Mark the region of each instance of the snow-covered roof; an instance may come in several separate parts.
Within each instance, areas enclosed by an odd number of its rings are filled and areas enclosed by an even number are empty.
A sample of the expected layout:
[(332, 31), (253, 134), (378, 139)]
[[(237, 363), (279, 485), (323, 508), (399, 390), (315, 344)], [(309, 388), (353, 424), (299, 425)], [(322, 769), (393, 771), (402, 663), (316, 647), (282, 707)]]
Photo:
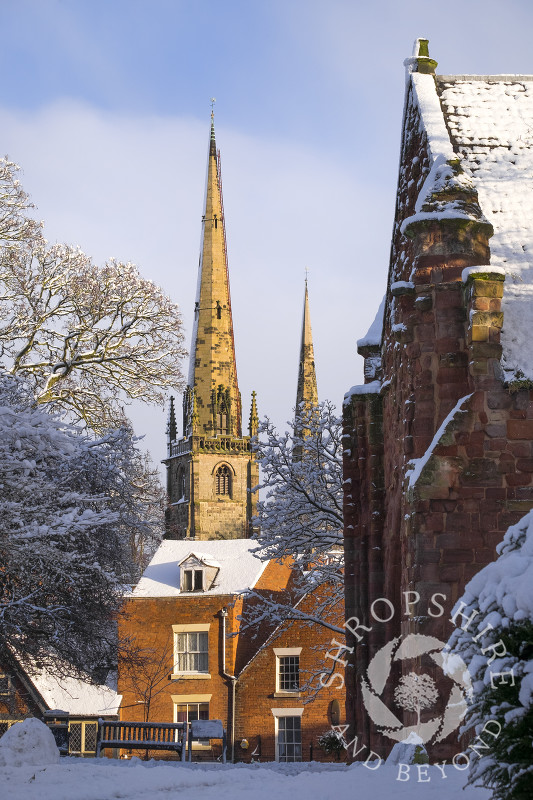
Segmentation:
[[(530, 345), (530, 335), (533, 325), (533, 76), (436, 76), (414, 72), (411, 76), (413, 91), (427, 136), (430, 161), (430, 172), (420, 192), (414, 216), (404, 221), (402, 230), (417, 217), (470, 217), (473, 213), (456, 202), (432, 209), (428, 214), (423, 209), (429, 196), (450, 183), (472, 184), (477, 191), (482, 216), (494, 226), (494, 236), (490, 239), (491, 265), (505, 269), (506, 277), (503, 302), (504, 326), (502, 333), (503, 363), (507, 379), (517, 376), (533, 379), (533, 357)], [(449, 166), (459, 154), (462, 169), (460, 173)]]
[(370, 346), (379, 346), (381, 342), (386, 295), (385, 294), (379, 306), (374, 319), (365, 336), (357, 341), (357, 347), (362, 348)]
[(444, 76), (438, 79), (437, 84), (444, 113), (454, 146), (461, 155), (465, 171), (472, 177), (478, 191), (479, 202), (485, 216), (494, 225), (494, 235), (490, 240), (491, 264), (505, 268), (506, 277), (503, 301), (504, 325), (502, 336), (504, 367), (509, 379), (519, 370), (528, 378), (533, 379), (533, 359), (531, 355), (530, 339), (533, 320), (533, 76), (466, 76), (454, 77)]
[(139, 582), (130, 595), (132, 597), (159, 597), (183, 595), (179, 588), (179, 563), (192, 554), (203, 561), (207, 557), (220, 568), (213, 585), (201, 594), (206, 595), (219, 595), (236, 594), (254, 587), (265, 568), (268, 562), (259, 560), (252, 552), (257, 546), (257, 541), (248, 539), (232, 539), (228, 540), (189, 541), (191, 540), (167, 540), (161, 544)]
[(209, 554), (200, 553), (195, 551), (191, 551), (188, 555), (183, 558), (179, 563), (180, 566), (191, 557), (202, 563), (206, 566), (214, 567), (220, 569), (221, 564), (217, 561)]
[(122, 696), (117, 694), (116, 687), (116, 674), (111, 672), (106, 683), (95, 685), (73, 677), (65, 677), (59, 678), (51, 675), (45, 671), (36, 669), (26, 672), (29, 678), (43, 699), (49, 709), (66, 711), (73, 715), (80, 716), (117, 715)]

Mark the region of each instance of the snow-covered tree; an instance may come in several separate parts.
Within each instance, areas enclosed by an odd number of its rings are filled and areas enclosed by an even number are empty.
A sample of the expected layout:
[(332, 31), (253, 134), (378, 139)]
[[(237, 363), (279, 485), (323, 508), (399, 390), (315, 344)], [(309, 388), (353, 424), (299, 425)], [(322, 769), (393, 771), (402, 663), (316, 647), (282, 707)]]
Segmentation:
[(49, 245), (40, 233), (40, 228), (27, 216), (28, 198), (16, 180), (16, 166), (4, 159), (0, 164), (0, 354), (4, 366), (13, 374), (23, 375), (30, 381), (38, 402), (69, 413), (74, 421), (82, 420), (94, 430), (101, 432), (123, 422), (123, 398), (139, 398), (147, 402), (163, 404), (166, 389), (182, 385), (181, 360), (184, 355), (181, 318), (177, 306), (153, 283), (141, 277), (133, 264), (110, 260), (102, 267), (97, 266), (79, 249), (65, 245)]
[[(261, 423), (254, 447), (260, 466), (262, 478), (259, 489), (266, 491), (263, 499), (258, 501), (255, 522), (258, 532), (257, 554), (261, 559), (287, 560), (294, 565), (294, 577), (291, 595), (292, 602), (263, 599), (256, 607), (256, 615), (260, 613), (270, 620), (298, 619), (311, 624), (320, 623), (339, 633), (344, 633), (338, 609), (342, 606), (343, 593), (342, 430), (341, 422), (332, 403), (326, 401), (317, 407), (297, 409), (291, 430), (279, 435), (268, 418)], [(296, 603), (313, 589), (312, 610), (302, 611)]]
[(4, 248), (0, 255), (0, 350), (4, 365), (12, 374), (24, 375), (31, 382), (38, 402), (69, 412), (74, 420), (82, 420), (95, 430), (102, 431), (121, 422), (123, 418), (121, 407), (124, 396), (162, 404), (166, 388), (180, 386), (182, 381), (181, 360), (184, 354), (181, 320), (178, 309), (153, 283), (142, 278), (134, 265), (111, 261), (99, 268), (81, 251), (65, 245), (48, 245), (42, 239), (27, 244)]
[(525, 800), (533, 795), (533, 510), (517, 524), (510, 527), (498, 549), (499, 557), (480, 571), (467, 585), (463, 596), (454, 609), (456, 629), (449, 642), (449, 647), (462, 658), (469, 668), (473, 685), (473, 698), (467, 714), (466, 730), (474, 737), (467, 751), (471, 761), (469, 781), (492, 789), (495, 800)]
[(28, 241), (39, 236), (41, 226), (25, 212), (33, 207), (27, 195), (16, 176), (19, 169), (18, 165), (10, 161), (6, 156), (0, 159), (0, 244), (13, 243), (19, 241)]
[(123, 428), (96, 439), (38, 407), (29, 388), (19, 379), (1, 373), (0, 378), (0, 590), (0, 649), (7, 646), (22, 660), (55, 668), (64, 663), (85, 669), (104, 660), (107, 664), (114, 628), (113, 624), (125, 583), (131, 580), (134, 568), (129, 554), (128, 537), (134, 511), (129, 507), (130, 496), (124, 489), (127, 479), (126, 472), (132, 453), (131, 435)]

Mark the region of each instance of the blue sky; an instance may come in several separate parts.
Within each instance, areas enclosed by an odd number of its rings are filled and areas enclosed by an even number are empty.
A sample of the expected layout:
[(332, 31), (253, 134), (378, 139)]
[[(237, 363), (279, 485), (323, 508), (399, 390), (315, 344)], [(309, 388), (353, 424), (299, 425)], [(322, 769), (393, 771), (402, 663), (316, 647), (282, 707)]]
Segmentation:
[[(238, 368), (246, 422), (251, 389), (257, 390), (260, 414), (269, 414), (281, 427), (294, 405), (305, 266), (309, 268), (309, 287), (320, 396), (341, 404), (344, 391), (363, 378), (355, 341), (367, 330), (385, 288), (396, 179), (404, 85), (403, 61), (417, 36), (427, 36), (440, 73), (532, 73), (533, 6), (529, 1), (453, 0), (438, 4), (423, 0), (359, 2), (355, 0), (247, 0), (0, 0), (2, 27), (0, 113), (1, 149), (23, 167), (22, 182), (38, 207), (49, 240), (77, 243), (99, 262), (110, 256), (137, 263), (143, 274), (159, 283), (182, 307), (188, 338), (194, 298), (211, 95), (216, 97), (217, 142), (221, 148)], [(163, 457), (165, 414), (136, 408), (133, 412), (138, 433), (145, 433), (154, 458)]]

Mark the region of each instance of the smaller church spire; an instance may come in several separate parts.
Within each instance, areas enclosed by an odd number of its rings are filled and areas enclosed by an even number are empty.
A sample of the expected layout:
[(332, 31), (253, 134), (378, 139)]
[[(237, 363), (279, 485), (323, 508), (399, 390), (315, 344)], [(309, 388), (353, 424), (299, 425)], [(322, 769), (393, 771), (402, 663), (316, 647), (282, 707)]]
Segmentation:
[(318, 405), (318, 396), (315, 366), (309, 302), (307, 275), (305, 281), (304, 305), (299, 366), (296, 402), (296, 410), (303, 407), (308, 409)]
[(251, 408), (249, 422), (249, 433), (250, 437), (256, 436), (258, 432), (258, 426), (259, 422), (257, 409), (256, 396), (256, 392), (252, 390), (252, 395)]

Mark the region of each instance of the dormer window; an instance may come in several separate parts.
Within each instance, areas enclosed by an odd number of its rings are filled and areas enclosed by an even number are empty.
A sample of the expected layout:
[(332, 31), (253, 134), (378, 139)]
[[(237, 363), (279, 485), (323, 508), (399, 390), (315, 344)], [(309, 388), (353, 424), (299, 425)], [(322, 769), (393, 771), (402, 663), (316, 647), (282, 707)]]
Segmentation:
[(183, 580), (181, 590), (187, 592), (191, 592), (195, 591), (200, 592), (204, 590), (203, 569), (185, 569), (183, 572)]
[(220, 569), (220, 564), (207, 554), (191, 552), (188, 556), (180, 561), (178, 565), (179, 569), (179, 577), (180, 591), (184, 593), (205, 592), (209, 591), (213, 586)]

